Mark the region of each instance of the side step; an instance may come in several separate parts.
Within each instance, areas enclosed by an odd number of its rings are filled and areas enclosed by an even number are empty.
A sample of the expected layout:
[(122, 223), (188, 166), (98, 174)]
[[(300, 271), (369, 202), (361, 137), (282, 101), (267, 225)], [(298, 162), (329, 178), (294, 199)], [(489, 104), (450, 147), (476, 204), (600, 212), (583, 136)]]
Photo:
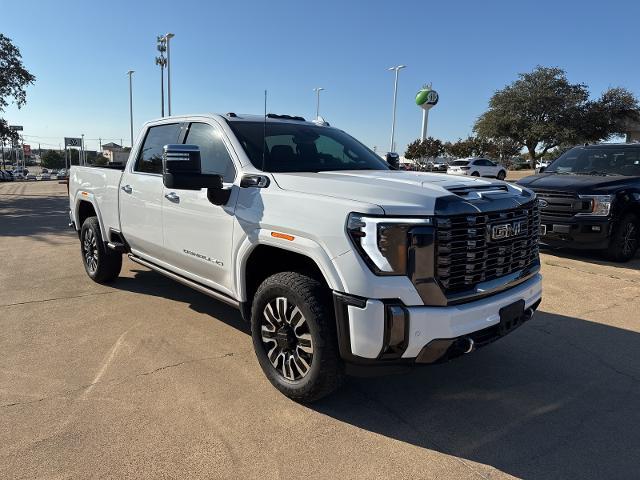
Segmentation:
[(238, 309), (240, 308), (240, 303), (236, 300), (223, 293), (217, 291), (211, 288), (172, 272), (164, 268), (135, 256), (136, 255), (130, 254), (128, 256), (132, 261), (147, 267), (186, 286), (187, 286)]

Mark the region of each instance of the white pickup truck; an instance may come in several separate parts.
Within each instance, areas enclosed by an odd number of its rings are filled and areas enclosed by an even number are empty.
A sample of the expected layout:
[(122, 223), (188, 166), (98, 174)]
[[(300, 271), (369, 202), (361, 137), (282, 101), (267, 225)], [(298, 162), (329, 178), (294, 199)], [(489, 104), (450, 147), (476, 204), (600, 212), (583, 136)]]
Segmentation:
[(145, 124), (124, 168), (71, 167), (69, 187), (70, 219), (80, 238), (82, 257), (87, 274), (101, 284), (117, 279), (125, 253), (132, 260), (237, 308), (250, 324), (257, 359), (271, 383), (286, 395), (299, 401), (313, 401), (337, 389), (346, 374), (403, 369), (410, 365), (440, 362), (468, 353), (503, 336), (531, 318), (542, 298), (538, 247), (539, 219), (537, 200), (531, 190), (499, 181), (393, 170), (373, 152), (339, 129), (287, 115), (248, 116), (232, 114), (168, 117)]

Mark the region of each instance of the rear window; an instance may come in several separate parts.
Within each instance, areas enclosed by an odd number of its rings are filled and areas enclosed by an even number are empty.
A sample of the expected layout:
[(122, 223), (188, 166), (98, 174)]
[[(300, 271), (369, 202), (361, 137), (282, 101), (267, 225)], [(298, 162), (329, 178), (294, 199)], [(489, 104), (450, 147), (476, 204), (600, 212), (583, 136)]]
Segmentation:
[(465, 166), (469, 164), (469, 161), (467, 160), (456, 160), (450, 165), (455, 166)]

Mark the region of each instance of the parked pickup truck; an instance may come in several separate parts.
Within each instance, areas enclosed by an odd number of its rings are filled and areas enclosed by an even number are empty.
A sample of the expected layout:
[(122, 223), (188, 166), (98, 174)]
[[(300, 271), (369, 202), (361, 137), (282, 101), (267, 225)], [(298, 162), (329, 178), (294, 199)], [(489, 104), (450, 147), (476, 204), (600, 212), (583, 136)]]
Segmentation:
[(117, 279), (125, 253), (131, 260), (237, 308), (251, 325), (252, 340), (259, 364), (272, 384), (286, 395), (299, 401), (313, 401), (335, 390), (346, 374), (403, 369), (410, 365), (440, 362), (470, 352), (503, 336), (531, 318), (542, 298), (538, 247), (539, 217), (536, 197), (529, 189), (492, 180), (393, 170), (373, 152), (339, 129), (287, 115), (246, 116), (232, 114), (168, 117), (145, 124), (124, 168), (71, 167), (69, 188), (71, 224), (79, 233), (83, 263), (89, 277), (100, 284)]
[(611, 260), (625, 262), (635, 257), (640, 243), (640, 143), (623, 144), (601, 144), (576, 147), (567, 151), (547, 167), (542, 167), (540, 174), (523, 178), (518, 183), (535, 191), (538, 197), (541, 214), (541, 242), (550, 246), (603, 250)]

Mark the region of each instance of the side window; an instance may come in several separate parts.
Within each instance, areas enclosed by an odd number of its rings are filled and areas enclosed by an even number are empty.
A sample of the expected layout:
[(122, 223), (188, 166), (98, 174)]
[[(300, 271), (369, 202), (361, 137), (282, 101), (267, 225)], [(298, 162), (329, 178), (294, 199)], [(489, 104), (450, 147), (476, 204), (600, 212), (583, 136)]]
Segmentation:
[(209, 124), (201, 123), (191, 123), (188, 133), (185, 140), (185, 144), (197, 145), (200, 149), (201, 155), (201, 168), (203, 173), (213, 173), (222, 175), (224, 182), (233, 182), (236, 173), (234, 165), (223, 141), (221, 132)]
[(147, 133), (141, 150), (139, 153), (134, 170), (140, 172), (162, 174), (162, 158), (164, 145), (177, 143), (181, 126), (177, 124), (167, 124), (150, 127)]

